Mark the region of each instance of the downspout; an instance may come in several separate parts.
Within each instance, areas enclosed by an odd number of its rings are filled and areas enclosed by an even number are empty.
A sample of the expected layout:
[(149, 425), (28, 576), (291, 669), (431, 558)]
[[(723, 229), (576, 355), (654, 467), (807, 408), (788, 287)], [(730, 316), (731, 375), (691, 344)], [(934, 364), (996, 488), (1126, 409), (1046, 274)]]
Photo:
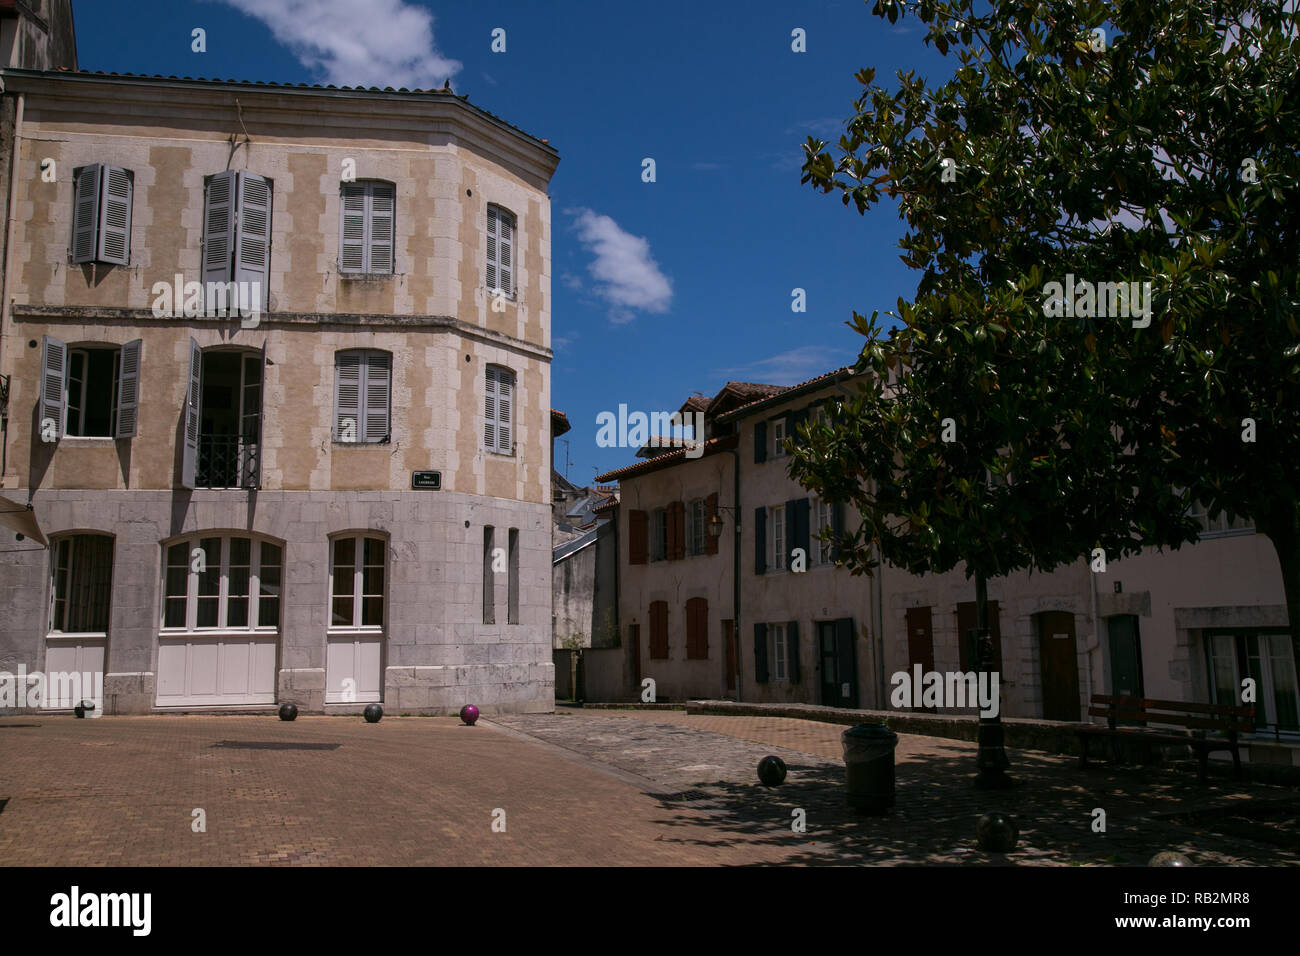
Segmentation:
[(735, 648), (736, 682), (736, 700), (740, 703), (743, 699), (743, 660), (741, 630), (741, 546), (740, 455), (738, 445), (730, 451), (733, 458), (733, 494), (734, 516), (733, 565), (733, 641)]
[(883, 579), (884, 565), (880, 546), (878, 541), (875, 546), (877, 566), (875, 576), (875, 602), (877, 646), (876, 660), (878, 675), (878, 689), (877, 710), (885, 710), (886, 692), (886, 684), (884, 658), (885, 646), (885, 638), (883, 630)]
[[(10, 333), (11, 311), (9, 290), (13, 256), (13, 230), (16, 217), (15, 209), (16, 205), (25, 95), (20, 93), (17, 98), (12, 146), (8, 206), (5, 224), (3, 284), (0, 288), (0, 356), (4, 353), (5, 339)], [(3, 422), (3, 430), (0, 434), (0, 482), (7, 470), (7, 426), (8, 420), (7, 412)], [(6, 91), (0, 78), (0, 95)]]
[(1097, 585), (1097, 575), (1091, 569), (1089, 562), (1085, 559), (1084, 566), (1091, 583), (1093, 636), (1093, 648), (1090, 648), (1087, 657), (1086, 678), (1086, 704), (1082, 709), (1085, 715), (1091, 705), (1092, 693), (1092, 650), (1096, 649), (1100, 655), (1104, 666), (1106, 658), (1102, 643), (1102, 638), (1099, 626), (1099, 599)]

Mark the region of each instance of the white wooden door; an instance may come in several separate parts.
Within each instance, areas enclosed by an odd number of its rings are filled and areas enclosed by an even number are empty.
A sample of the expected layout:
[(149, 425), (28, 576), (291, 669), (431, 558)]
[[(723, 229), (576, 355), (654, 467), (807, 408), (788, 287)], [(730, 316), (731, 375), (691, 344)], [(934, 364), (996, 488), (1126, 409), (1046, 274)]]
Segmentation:
[(188, 635), (182, 638), (161, 637), (159, 642), (158, 685), (158, 706), (206, 706), (272, 704), (276, 698), (276, 639), (275, 635), (202, 637)]
[(327, 676), (326, 703), (366, 703), (382, 701), (381, 666), (382, 634), (353, 635), (330, 636), (327, 640)]

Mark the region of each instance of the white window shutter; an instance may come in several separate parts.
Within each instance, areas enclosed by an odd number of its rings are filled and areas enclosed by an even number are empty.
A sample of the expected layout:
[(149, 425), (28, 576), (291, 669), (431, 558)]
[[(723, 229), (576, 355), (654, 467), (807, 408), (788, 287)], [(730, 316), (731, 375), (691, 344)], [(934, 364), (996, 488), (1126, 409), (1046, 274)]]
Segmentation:
[(489, 366), (486, 371), (485, 394), (485, 413), (484, 440), (485, 448), (490, 451), (496, 451), (496, 422), (497, 414), (496, 391), (497, 373), (495, 368)]
[(136, 339), (125, 344), (121, 349), (117, 401), (117, 420), (115, 438), (122, 439), (135, 437), (137, 433), (140, 372), (142, 345), (142, 339)]
[(271, 184), (269, 180), (251, 173), (241, 172), (238, 177), (238, 209), (236, 239), (235, 278), (236, 282), (259, 283), (260, 293), (256, 300), (258, 309), (266, 311), (269, 289), (269, 264), (271, 233)]
[(391, 371), (391, 357), (383, 352), (366, 352), (365, 374), (364, 405), (365, 435), (363, 440), (367, 442), (382, 442), (389, 438), (389, 418)]
[(361, 353), (353, 351), (336, 353), (335, 430), (334, 441), (362, 441), (364, 428), (361, 418)]
[(209, 177), (205, 194), (201, 279), (205, 284), (209, 282), (229, 282), (232, 278), (232, 260), (234, 237), (234, 221), (236, 172), (226, 171)]
[(340, 252), (339, 268), (341, 273), (363, 273), (367, 271), (366, 255), (366, 187), (361, 184), (343, 184), (341, 193)]
[(76, 264), (95, 261), (97, 249), (96, 233), (99, 222), (99, 207), (103, 164), (92, 164), (82, 168), (76, 178), (74, 189), (74, 206), (72, 262)]
[(130, 238), (132, 213), (133, 177), (131, 171), (118, 167), (107, 166), (103, 168), (103, 185), (99, 211), (99, 225), (96, 257), (98, 261), (126, 266), (130, 259)]
[(63, 420), (67, 374), (67, 348), (64, 342), (47, 335), (43, 336), (39, 419), (37, 426), (38, 437), (46, 431), (46, 423), (52, 421), (54, 425), (54, 435), (56, 439), (62, 437), (64, 426)]
[(183, 436), (181, 483), (183, 487), (193, 490), (196, 486), (196, 469), (199, 441), (202, 353), (195, 340), (190, 338), (190, 364), (185, 404), (185, 428)]
[(512, 424), (513, 396), (513, 374), (503, 371), (498, 375), (497, 404), (497, 446), (499, 451), (505, 454), (513, 454), (513, 428)]
[(394, 259), (395, 187), (385, 184), (370, 184), (369, 207), (367, 223), (368, 256), (367, 271), (376, 274), (389, 274), (395, 272)]
[(513, 296), (515, 291), (513, 283), (514, 271), (513, 247), (514, 243), (514, 220), (512, 216), (503, 213), (499, 214), (497, 244), (498, 280), (501, 289), (508, 296)]
[(486, 243), (487, 247), (486, 284), (488, 291), (495, 291), (498, 287), (497, 253), (498, 213), (496, 207), (488, 206)]

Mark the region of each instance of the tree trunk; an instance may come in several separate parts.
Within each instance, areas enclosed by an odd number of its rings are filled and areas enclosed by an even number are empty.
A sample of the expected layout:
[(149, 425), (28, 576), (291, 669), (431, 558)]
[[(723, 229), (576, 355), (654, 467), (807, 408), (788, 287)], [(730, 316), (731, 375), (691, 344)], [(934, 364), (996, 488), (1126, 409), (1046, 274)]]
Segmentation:
[(1293, 664), (1297, 685), (1300, 686), (1300, 531), (1283, 515), (1279, 521), (1256, 521), (1256, 530), (1268, 537), (1273, 546), (1281, 568), (1293, 657)]

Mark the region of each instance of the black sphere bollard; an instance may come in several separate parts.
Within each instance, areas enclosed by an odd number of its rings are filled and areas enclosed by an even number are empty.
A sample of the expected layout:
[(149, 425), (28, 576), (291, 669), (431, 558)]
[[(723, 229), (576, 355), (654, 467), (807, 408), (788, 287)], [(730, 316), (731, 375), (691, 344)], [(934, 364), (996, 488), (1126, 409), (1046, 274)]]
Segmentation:
[(1172, 851), (1163, 851), (1154, 855), (1148, 863), (1148, 866), (1155, 867), (1188, 867), (1192, 866), (1191, 861), (1183, 854)]
[(85, 708), (80, 703), (74, 707), (74, 713), (76, 718), (85, 718)]
[(295, 704), (286, 702), (279, 709), (279, 719), (287, 722), (295, 720), (298, 713), (298, 710)]
[(765, 756), (758, 765), (758, 775), (760, 780), (765, 786), (774, 787), (784, 782), (787, 771), (786, 765), (781, 758), (774, 756)]
[(980, 817), (977, 824), (977, 841), (980, 848), (988, 852), (1007, 853), (1014, 849), (1017, 845), (1019, 833), (1017, 825), (1011, 817), (999, 812), (989, 812)]
[(382, 718), (383, 712), (381, 706), (375, 703), (371, 703), (366, 706), (363, 712), (364, 720), (369, 723), (377, 723)]
[(474, 704), (467, 704), (461, 708), (459, 715), (465, 725), (473, 726), (479, 717), (479, 710)]

